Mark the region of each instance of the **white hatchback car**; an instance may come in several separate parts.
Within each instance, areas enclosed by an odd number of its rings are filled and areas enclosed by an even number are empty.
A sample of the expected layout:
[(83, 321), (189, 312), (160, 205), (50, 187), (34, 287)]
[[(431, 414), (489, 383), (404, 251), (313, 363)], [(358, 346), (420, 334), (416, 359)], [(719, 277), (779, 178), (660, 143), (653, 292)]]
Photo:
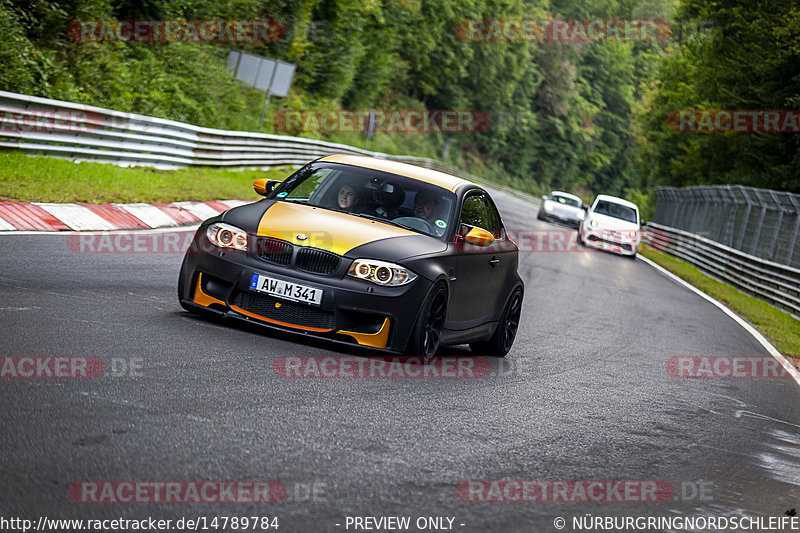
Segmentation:
[(641, 222), (637, 205), (621, 198), (605, 195), (598, 195), (579, 227), (578, 242), (590, 247), (606, 250), (635, 258), (641, 238)]
[(550, 195), (542, 197), (542, 203), (537, 216), (538, 220), (554, 220), (578, 228), (586, 213), (581, 200), (578, 196), (564, 192), (558, 191), (552, 191)]

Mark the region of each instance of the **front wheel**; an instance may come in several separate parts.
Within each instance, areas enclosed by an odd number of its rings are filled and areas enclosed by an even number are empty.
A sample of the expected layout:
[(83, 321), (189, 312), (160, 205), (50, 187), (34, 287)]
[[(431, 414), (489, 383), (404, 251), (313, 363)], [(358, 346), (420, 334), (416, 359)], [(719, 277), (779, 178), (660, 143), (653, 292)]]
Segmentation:
[(514, 342), (518, 329), (520, 321), (522, 300), (523, 294), (521, 289), (517, 287), (509, 299), (500, 321), (493, 335), (488, 341), (479, 343), (470, 343), (471, 350), (477, 354), (499, 357), (505, 357), (510, 350)]
[(446, 318), (448, 295), (446, 286), (443, 282), (439, 282), (431, 289), (426, 298), (407, 346), (406, 353), (410, 355), (420, 355), (426, 357), (433, 357), (439, 348)]

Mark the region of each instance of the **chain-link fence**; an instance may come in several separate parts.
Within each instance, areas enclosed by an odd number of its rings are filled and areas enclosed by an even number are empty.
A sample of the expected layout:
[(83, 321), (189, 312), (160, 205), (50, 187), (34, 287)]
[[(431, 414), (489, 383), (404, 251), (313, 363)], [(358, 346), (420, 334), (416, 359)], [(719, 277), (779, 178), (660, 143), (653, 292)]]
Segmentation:
[(683, 188), (663, 187), (654, 189), (658, 200), (654, 218), (656, 223), (694, 233), (748, 254), (782, 264), (800, 267), (800, 240), (797, 235), (800, 228), (800, 195), (785, 192), (734, 185), (719, 186), (696, 186)]

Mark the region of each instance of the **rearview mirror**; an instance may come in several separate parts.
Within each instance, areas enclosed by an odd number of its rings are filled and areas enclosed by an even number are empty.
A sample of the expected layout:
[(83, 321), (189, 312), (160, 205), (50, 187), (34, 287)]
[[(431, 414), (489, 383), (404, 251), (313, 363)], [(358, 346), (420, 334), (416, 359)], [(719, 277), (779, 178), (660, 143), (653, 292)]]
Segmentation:
[(473, 227), (467, 233), (464, 237), (465, 241), (470, 244), (485, 247), (491, 245), (495, 240), (493, 234), (481, 228)]
[(279, 180), (270, 180), (266, 178), (262, 178), (257, 180), (253, 183), (253, 188), (256, 193), (263, 196), (270, 194), (281, 181)]

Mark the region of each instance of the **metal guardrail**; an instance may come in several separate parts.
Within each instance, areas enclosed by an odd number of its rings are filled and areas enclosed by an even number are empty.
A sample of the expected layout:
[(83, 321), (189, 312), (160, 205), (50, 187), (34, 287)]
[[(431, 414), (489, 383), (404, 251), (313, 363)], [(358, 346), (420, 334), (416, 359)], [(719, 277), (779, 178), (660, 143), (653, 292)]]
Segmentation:
[(718, 186), (666, 187), (654, 188), (658, 202), (653, 220), (657, 223), (701, 235), (734, 249), (768, 260), (800, 268), (800, 194), (735, 185), (716, 185)]
[(645, 241), (653, 248), (684, 260), (710, 276), (734, 286), (742, 291), (783, 309), (800, 317), (800, 269), (763, 259), (743, 252), (699, 235), (654, 223), (649, 223), (645, 235)]
[(93, 161), (128, 166), (149, 166), (164, 169), (172, 169), (199, 166), (238, 168), (265, 168), (303, 165), (314, 159), (332, 154), (346, 154), (363, 155), (404, 162), (454, 175), (495, 188), (536, 203), (537, 199), (525, 193), (483, 180), (435, 160), (411, 156), (400, 156), (370, 151), (342, 144), (297, 137), (206, 128), (169, 120), (63, 101), (0, 91), (0, 148), (17, 149), (31, 153), (66, 158), (76, 161)]

